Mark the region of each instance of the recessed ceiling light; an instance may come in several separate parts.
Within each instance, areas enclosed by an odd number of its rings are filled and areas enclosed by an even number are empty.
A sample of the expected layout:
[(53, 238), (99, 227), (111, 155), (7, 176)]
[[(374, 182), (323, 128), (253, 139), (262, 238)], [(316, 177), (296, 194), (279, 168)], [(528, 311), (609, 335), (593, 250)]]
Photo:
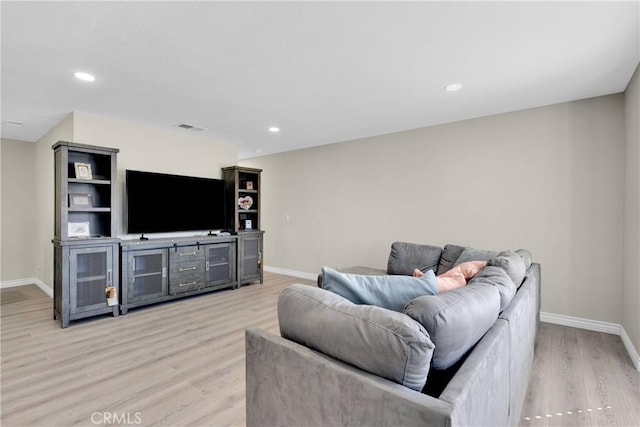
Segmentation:
[(84, 72), (75, 72), (74, 75), (77, 78), (81, 80), (91, 82), (95, 81), (95, 77), (91, 74)]
[(462, 84), (460, 83), (454, 83), (447, 85), (445, 88), (445, 90), (452, 92), (453, 91), (457, 91), (461, 89), (462, 88)]
[(273, 126), (268, 128), (269, 132), (276, 133), (280, 131), (281, 130), (277, 127)]

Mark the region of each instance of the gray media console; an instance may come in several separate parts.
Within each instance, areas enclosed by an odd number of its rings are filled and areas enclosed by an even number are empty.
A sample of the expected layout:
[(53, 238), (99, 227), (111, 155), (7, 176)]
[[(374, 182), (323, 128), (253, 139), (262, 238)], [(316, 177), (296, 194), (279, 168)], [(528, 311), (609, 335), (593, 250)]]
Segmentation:
[(203, 236), (182, 238), (126, 241), (121, 241), (121, 311), (123, 315), (131, 308), (221, 289), (239, 287), (236, 256), (238, 241), (237, 236)]

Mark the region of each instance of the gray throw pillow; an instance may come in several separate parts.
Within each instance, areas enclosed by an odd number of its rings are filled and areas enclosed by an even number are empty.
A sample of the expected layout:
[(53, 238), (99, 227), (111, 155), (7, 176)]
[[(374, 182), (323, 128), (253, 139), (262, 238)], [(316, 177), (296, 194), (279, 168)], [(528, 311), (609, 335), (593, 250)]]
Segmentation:
[(412, 275), (414, 269), (418, 269), (423, 272), (430, 270), (436, 271), (443, 249), (437, 246), (425, 245), (403, 242), (394, 242), (391, 247), (387, 268), (387, 273), (391, 275)]
[(462, 252), (453, 265), (456, 266), (464, 262), (473, 261), (487, 261), (497, 255), (497, 252), (477, 249), (466, 247)]
[(516, 287), (520, 286), (526, 274), (526, 269), (525, 262), (520, 254), (510, 251), (504, 251), (487, 261), (487, 266), (496, 266), (502, 268), (512, 280)]
[(489, 284), (471, 284), (464, 287), (445, 292), (436, 296), (424, 296), (413, 299), (404, 307), (404, 313), (423, 325), (435, 346), (431, 363), (434, 369), (447, 369), (460, 360), (481, 338), (495, 322), (498, 317), (500, 305), (500, 297), (497, 288)]
[(373, 374), (406, 386), (414, 390), (421, 391), (425, 384), (434, 347), (427, 332), (420, 324), (404, 314), (373, 306), (356, 305), (336, 294), (316, 287), (298, 284), (293, 284), (283, 290), (279, 296), (278, 307), (278, 318), (281, 336), (301, 344)]
[(515, 294), (517, 289), (516, 286), (502, 267), (494, 266), (486, 266), (477, 273), (468, 283), (467, 287), (472, 284), (487, 284), (496, 287), (500, 295), (500, 313), (509, 305)]

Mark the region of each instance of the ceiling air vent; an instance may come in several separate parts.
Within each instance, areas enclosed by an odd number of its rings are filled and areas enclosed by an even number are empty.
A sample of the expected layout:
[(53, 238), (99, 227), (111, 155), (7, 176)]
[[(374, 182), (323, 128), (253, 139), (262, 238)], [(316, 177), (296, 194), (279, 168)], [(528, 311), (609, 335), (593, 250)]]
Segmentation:
[(177, 127), (187, 130), (196, 131), (206, 131), (207, 129), (202, 127), (186, 123), (180, 123), (182, 124), (178, 124)]

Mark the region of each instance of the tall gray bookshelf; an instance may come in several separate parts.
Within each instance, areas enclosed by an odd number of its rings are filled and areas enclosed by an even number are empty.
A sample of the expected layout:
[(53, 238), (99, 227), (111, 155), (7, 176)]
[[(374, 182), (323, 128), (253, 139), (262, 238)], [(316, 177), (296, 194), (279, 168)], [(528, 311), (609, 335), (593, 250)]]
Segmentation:
[(119, 149), (60, 141), (51, 147), (54, 151), (55, 181), (54, 248), (54, 319), (60, 319), (61, 327), (66, 328), (71, 321), (92, 316), (107, 314), (118, 315), (118, 297), (109, 301), (106, 292), (107, 287), (113, 287), (119, 293), (119, 241), (117, 237), (117, 155)]
[(238, 253), (237, 260), (238, 282), (239, 286), (243, 284), (258, 280), (263, 284), (263, 252), (264, 232), (261, 228), (261, 169), (236, 166), (222, 168), (225, 185), (225, 192), (227, 196), (227, 229), (238, 236)]

